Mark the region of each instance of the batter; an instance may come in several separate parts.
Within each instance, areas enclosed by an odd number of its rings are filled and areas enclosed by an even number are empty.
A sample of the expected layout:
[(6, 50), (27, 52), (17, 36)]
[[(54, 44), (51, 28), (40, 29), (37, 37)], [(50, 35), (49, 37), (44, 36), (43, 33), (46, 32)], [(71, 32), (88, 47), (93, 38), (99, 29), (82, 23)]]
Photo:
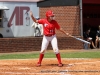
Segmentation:
[(55, 21), (55, 16), (52, 10), (48, 10), (46, 13), (46, 18), (45, 19), (41, 19), (37, 20), (35, 19), (32, 13), (32, 11), (30, 11), (30, 15), (33, 21), (35, 22), (43, 25), (44, 34), (43, 38), (42, 43), (40, 54), (39, 60), (37, 64), (38, 67), (41, 66), (41, 63), (44, 56), (44, 54), (47, 49), (49, 43), (50, 41), (54, 52), (55, 53), (58, 60), (58, 66), (60, 67), (64, 66), (63, 65), (61, 61), (61, 58), (60, 53), (58, 48), (57, 37), (56, 39), (55, 29), (56, 29), (62, 32), (66, 35), (70, 35), (69, 34), (65, 32), (61, 27), (60, 29), (60, 25), (56, 22), (58, 21)]

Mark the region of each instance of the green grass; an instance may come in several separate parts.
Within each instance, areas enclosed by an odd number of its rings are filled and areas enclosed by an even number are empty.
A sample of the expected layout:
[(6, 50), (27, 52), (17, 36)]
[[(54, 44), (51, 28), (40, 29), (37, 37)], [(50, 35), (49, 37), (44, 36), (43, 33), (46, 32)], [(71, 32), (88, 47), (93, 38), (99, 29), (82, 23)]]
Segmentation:
[(69, 53), (71, 52), (67, 53), (62, 53), (62, 58), (100, 58), (100, 52), (77, 52)]
[[(99, 51), (95, 50), (97, 51), (93, 50), (95, 51), (78, 51), (74, 52), (76, 51), (72, 52), (73, 51), (65, 52), (61, 52), (61, 57), (64, 58), (100, 58), (100, 51), (98, 50)], [(30, 53), (24, 52), (26, 53), (1, 53), (0, 55), (0, 59), (29, 59), (38, 58), (39, 56), (39, 52), (28, 52)], [(48, 51), (46, 52), (44, 57), (47, 58), (56, 58), (55, 54), (52, 52), (54, 51), (50, 52), (52, 51)]]
[(38, 57), (39, 53), (32, 53), (26, 54), (28, 53), (20, 54), (21, 53), (17, 54), (13, 53), (15, 54), (8, 54), (0, 55), (0, 59), (27, 59), (31, 58), (29, 59), (34, 58), (38, 58), (39, 56)]

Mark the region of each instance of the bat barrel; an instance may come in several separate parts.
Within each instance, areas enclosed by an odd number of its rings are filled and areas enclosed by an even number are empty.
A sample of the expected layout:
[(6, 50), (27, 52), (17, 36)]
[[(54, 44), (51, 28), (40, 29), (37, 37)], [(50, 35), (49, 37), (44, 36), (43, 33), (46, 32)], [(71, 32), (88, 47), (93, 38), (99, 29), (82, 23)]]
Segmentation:
[(76, 39), (85, 43), (90, 44), (91, 44), (91, 43), (87, 41), (80, 38), (74, 37)]

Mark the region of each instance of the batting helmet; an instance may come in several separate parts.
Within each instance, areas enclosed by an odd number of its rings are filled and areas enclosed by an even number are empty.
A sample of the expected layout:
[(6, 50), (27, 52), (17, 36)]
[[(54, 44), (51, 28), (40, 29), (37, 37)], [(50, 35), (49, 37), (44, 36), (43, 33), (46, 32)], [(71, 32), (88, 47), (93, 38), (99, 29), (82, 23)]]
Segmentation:
[(48, 10), (46, 13), (46, 17), (54, 16), (54, 14), (52, 10)]

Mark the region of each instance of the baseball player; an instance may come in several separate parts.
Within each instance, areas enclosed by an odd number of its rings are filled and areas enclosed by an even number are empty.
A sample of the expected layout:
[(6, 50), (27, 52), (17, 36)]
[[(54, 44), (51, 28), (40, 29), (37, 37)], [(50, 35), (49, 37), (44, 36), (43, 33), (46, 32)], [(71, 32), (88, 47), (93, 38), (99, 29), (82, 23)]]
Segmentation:
[(60, 29), (59, 23), (58, 25), (57, 21), (54, 20), (55, 16), (52, 10), (48, 10), (46, 13), (46, 18), (45, 19), (41, 19), (37, 20), (35, 19), (32, 13), (32, 11), (30, 11), (30, 15), (33, 21), (35, 22), (43, 25), (43, 30), (44, 30), (43, 34), (44, 32), (42, 43), (40, 54), (39, 60), (37, 64), (37, 67), (41, 66), (41, 63), (44, 56), (44, 54), (48, 46), (48, 45), (50, 41), (54, 52), (55, 53), (58, 60), (58, 66), (60, 67), (64, 66), (63, 65), (61, 61), (61, 58), (60, 53), (58, 48), (57, 37), (56, 39), (55, 29), (56, 29), (62, 32), (66, 35), (70, 35), (69, 34), (65, 32), (61, 27)]

